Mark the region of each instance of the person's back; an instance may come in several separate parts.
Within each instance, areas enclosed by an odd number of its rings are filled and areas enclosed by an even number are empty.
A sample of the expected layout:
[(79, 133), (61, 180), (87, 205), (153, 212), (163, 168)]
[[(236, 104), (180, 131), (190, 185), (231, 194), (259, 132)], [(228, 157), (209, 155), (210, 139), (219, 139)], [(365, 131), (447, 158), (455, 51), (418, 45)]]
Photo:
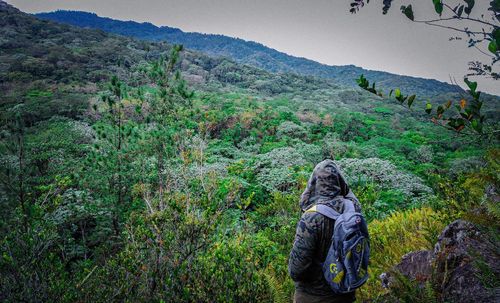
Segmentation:
[(355, 298), (354, 292), (344, 295), (334, 294), (323, 275), (322, 266), (331, 244), (335, 221), (324, 216), (314, 210), (314, 205), (323, 204), (328, 206), (340, 213), (344, 210), (344, 198), (352, 200), (357, 210), (360, 210), (359, 202), (350, 190), (333, 161), (325, 160), (316, 166), (310, 178), (306, 189), (302, 195), (300, 204), (303, 214), (298, 224), (295, 239), (289, 260), (289, 269), (290, 275), (295, 282), (296, 289), (294, 297), (294, 301), (298, 303), (308, 302), (353, 302)]

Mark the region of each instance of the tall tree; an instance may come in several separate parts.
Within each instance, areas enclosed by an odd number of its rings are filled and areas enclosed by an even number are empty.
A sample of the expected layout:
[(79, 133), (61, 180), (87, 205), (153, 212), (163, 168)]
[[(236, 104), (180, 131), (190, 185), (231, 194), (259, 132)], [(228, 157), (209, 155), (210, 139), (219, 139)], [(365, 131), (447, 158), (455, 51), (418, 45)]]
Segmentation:
[[(136, 128), (135, 123), (126, 118), (124, 102), (128, 95), (128, 90), (126, 85), (114, 75), (108, 86), (108, 89), (101, 97), (104, 114), (104, 118), (94, 126), (98, 137), (98, 141), (95, 145), (92, 164), (100, 176), (92, 176), (99, 180), (94, 183), (103, 183), (108, 185), (101, 193), (104, 199), (107, 200), (111, 207), (113, 214), (113, 227), (116, 235), (120, 229), (120, 214), (127, 210), (126, 202), (130, 202), (129, 193), (131, 185), (130, 164), (133, 158), (135, 147)], [(93, 109), (98, 110), (97, 104)]]
[(148, 75), (156, 87), (153, 94), (149, 98), (150, 109), (149, 120), (154, 123), (152, 135), (152, 142), (155, 148), (157, 162), (158, 196), (159, 206), (162, 210), (164, 206), (164, 197), (166, 188), (165, 171), (165, 165), (166, 159), (173, 151), (172, 147), (175, 140), (174, 136), (179, 126), (182, 127), (182, 118), (180, 114), (186, 107), (190, 107), (193, 93), (187, 89), (186, 84), (182, 77), (177, 65), (180, 59), (180, 54), (183, 50), (183, 45), (174, 45), (168, 58), (162, 57), (151, 65)]
[(0, 147), (3, 160), (2, 168), (0, 172), (1, 187), (3, 187), (2, 194), (6, 194), (8, 200), (17, 202), (14, 207), (20, 207), (22, 219), (22, 226), (25, 233), (29, 229), (30, 206), (28, 203), (27, 169), (28, 169), (25, 144), (26, 130), (23, 114), (23, 103), (11, 109), (12, 117), (1, 134)]

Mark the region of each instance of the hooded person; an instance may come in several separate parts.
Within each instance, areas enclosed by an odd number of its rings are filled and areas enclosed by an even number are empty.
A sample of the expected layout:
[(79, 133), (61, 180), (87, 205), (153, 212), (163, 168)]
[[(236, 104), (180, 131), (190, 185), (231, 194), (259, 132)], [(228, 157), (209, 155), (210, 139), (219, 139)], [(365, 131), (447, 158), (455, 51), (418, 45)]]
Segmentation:
[(295, 238), (289, 259), (289, 273), (295, 284), (294, 303), (354, 302), (355, 298), (354, 292), (340, 295), (334, 293), (323, 276), (322, 265), (327, 255), (331, 242), (335, 221), (324, 216), (317, 212), (309, 211), (314, 205), (323, 204), (340, 213), (344, 211), (344, 200), (348, 199), (352, 201), (357, 211), (361, 210), (360, 203), (350, 189), (335, 163), (331, 160), (324, 160), (315, 167), (300, 200), (300, 206), (303, 213), (297, 226)]

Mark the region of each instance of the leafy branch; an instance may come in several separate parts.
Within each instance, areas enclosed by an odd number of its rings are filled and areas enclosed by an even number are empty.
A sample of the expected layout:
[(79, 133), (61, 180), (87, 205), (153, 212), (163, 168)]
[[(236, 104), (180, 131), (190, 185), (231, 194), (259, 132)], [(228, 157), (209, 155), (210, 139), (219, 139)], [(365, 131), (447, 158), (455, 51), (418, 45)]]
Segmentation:
[[(444, 115), (452, 107), (453, 103), (451, 100), (443, 104), (437, 106), (428, 101), (424, 109), (425, 113), (431, 117), (431, 121), (435, 124), (441, 126), (458, 134), (473, 135), (483, 135), (485, 116), (481, 114), (481, 109), (484, 102), (480, 100), (481, 92), (477, 90), (477, 82), (473, 82), (465, 78), (464, 81), (469, 89), (467, 92), (472, 97), (469, 103), (464, 97), (453, 107), (457, 110), (454, 116)], [(402, 93), (400, 89), (390, 90), (389, 97), (393, 97), (401, 105), (409, 109), (411, 109), (417, 96), (415, 94), (411, 95), (406, 95)], [(356, 81), (361, 88), (381, 97), (384, 97), (382, 90), (377, 90), (375, 82), (371, 84), (362, 74)]]
[[(476, 0), (467, 0), (459, 1), (455, 6), (449, 3), (453, 1), (439, 0), (432, 0), (432, 4), (436, 13), (439, 18), (421, 19), (416, 19), (413, 9), (412, 4), (400, 6), (401, 12), (412, 22), (425, 24), (431, 26), (465, 34), (468, 38), (468, 47), (473, 47), (483, 54), (491, 58), (490, 64), (474, 61), (469, 62), (469, 69), (471, 72), (465, 76), (482, 76), (489, 77), (495, 80), (500, 79), (500, 73), (494, 71), (494, 66), (500, 59), (500, 0), (493, 0), (489, 3), (488, 12), (484, 13), (479, 17), (470, 16), (476, 7)], [(353, 0), (350, 4), (350, 13), (357, 13), (364, 5), (369, 3), (369, 0)], [(383, 0), (383, 14), (386, 14), (391, 7), (393, 0)], [(483, 48), (477, 47), (484, 44)]]

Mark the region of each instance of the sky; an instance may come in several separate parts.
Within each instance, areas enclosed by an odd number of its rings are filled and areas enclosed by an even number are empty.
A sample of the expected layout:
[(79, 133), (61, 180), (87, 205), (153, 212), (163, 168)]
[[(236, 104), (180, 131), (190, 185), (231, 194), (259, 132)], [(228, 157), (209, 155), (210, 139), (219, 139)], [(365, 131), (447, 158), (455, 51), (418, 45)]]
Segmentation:
[[(349, 13), (349, 0), (7, 0), (7, 2), (28, 13), (45, 12), (61, 9), (93, 12), (101, 16), (122, 20), (131, 20), (175, 27), (188, 32), (220, 34), (258, 42), (291, 55), (311, 59), (328, 65), (344, 65), (353, 64), (367, 69), (387, 71), (392, 73), (436, 79), (447, 82), (453, 79), (463, 87), (463, 76), (467, 73), (468, 61), (477, 60), (489, 63), (490, 59), (475, 49), (466, 47), (467, 39), (450, 41), (450, 37), (458, 36), (454, 32), (411, 22), (399, 11), (401, 4), (413, 3), (415, 19), (424, 19), (437, 16), (434, 12), (431, 1), (412, 0), (394, 0), (393, 7), (386, 16), (381, 14), (382, 0), (373, 0), (358, 13), (353, 15)], [(478, 76), (479, 90), (500, 95), (500, 82)], [(476, 1), (476, 10), (486, 12), (484, 7), (490, 1)]]

